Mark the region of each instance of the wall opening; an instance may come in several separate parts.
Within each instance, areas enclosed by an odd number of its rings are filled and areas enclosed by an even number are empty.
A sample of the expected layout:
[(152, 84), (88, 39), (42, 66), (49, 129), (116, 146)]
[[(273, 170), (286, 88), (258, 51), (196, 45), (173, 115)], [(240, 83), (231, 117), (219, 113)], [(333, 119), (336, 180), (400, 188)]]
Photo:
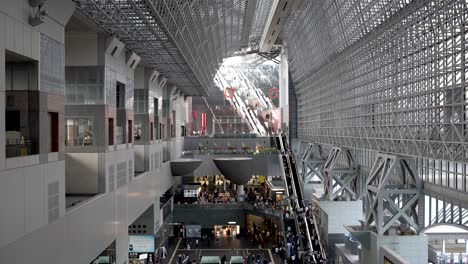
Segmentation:
[(110, 146), (114, 145), (114, 120), (113, 118), (109, 118), (108, 121), (108, 145)]
[(58, 152), (59, 150), (59, 124), (58, 113), (56, 112), (50, 112), (48, 113), (49, 119), (49, 130), (50, 128), (49, 135), (49, 152)]
[(39, 130), (39, 104), (38, 81), (38, 63), (34, 60), (6, 50), (5, 53), (5, 128), (6, 158), (38, 154), (39, 150), (40, 135)]

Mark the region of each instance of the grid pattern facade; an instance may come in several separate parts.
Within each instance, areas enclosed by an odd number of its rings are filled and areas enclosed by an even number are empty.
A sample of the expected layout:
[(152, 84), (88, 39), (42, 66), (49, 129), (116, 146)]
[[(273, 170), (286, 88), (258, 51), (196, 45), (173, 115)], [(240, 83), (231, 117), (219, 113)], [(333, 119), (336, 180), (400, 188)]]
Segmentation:
[(41, 34), (40, 67), (40, 90), (56, 94), (64, 95), (65, 77), (64, 67), (65, 63), (65, 52), (64, 45), (57, 41), (47, 36), (48, 35)]
[[(410, 156), (466, 162), (468, 158), (466, 142), (468, 135), (466, 128), (466, 60), (468, 56), (467, 43), (468, 34), (466, 26), (468, 15), (466, 2), (461, 0), (445, 1), (376, 1), (330, 1), (307, 1), (305, 11), (296, 15), (297, 31), (288, 33), (290, 39), (298, 39), (288, 50), (298, 101), (298, 135), (300, 139), (316, 142), (363, 149), (368, 149)], [(313, 34), (315, 30), (329, 31), (331, 39), (326, 39), (324, 34)], [(313, 14), (321, 10), (327, 10), (325, 18)], [(303, 61), (306, 56), (315, 56), (307, 66)], [(350, 16), (359, 5), (362, 11)], [(325, 47), (327, 40), (334, 44)], [(362, 9), (366, 4), (372, 7)]]
[(223, 58), (247, 44), (256, 5), (256, 1), (236, 0), (227, 1), (219, 0), (114, 0), (107, 1), (87, 0), (78, 2), (77, 7), (109, 33), (113, 34), (126, 44), (128, 48), (137, 53), (142, 59), (143, 64), (156, 69), (187, 95), (206, 95), (211, 87), (213, 78)]

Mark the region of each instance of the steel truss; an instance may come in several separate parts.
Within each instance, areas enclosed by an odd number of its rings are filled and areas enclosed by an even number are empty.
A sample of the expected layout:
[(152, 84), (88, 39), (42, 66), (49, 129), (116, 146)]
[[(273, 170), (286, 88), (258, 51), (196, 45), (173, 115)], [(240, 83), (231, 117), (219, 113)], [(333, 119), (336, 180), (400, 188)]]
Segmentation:
[(355, 163), (350, 150), (342, 147), (333, 147), (330, 152), (323, 166), (324, 176), (324, 192), (325, 199), (332, 201), (336, 199), (356, 200), (358, 199), (357, 188), (357, 179), (359, 170), (359, 166)]
[(75, 0), (79, 9), (107, 32), (116, 36), (141, 57), (145, 66), (155, 68), (173, 84), (183, 91), (185, 95), (206, 95), (212, 86), (213, 78), (223, 59), (242, 46), (247, 46), (256, 5), (256, 1), (236, 0), (225, 1), (219, 0), (116, 0)]
[(468, 105), (467, 93), (468, 81), (467, 75), (468, 33), (468, 3), (462, 0), (377, 0), (373, 1), (351, 0), (336, 0), (314, 1), (308, 0), (303, 11), (297, 13), (289, 32), (283, 32), (289, 62), (298, 100), (298, 139), (325, 144), (331, 144), (362, 149), (368, 149), (407, 156), (468, 162), (468, 130), (466, 124)]
[(324, 177), (322, 172), (325, 161), (324, 154), (321, 145), (318, 144), (308, 143), (301, 157), (300, 166), (300, 173), (305, 184), (312, 183), (323, 183), (323, 179)]
[(367, 204), (366, 221), (366, 227), (369, 228), (373, 222), (377, 230), (378, 235), (384, 235), (387, 230), (397, 223), (409, 225), (418, 233), (423, 226), (424, 201), (422, 198), (422, 183), (418, 176), (413, 173), (408, 161), (400, 156), (378, 153), (366, 183), (366, 200)]

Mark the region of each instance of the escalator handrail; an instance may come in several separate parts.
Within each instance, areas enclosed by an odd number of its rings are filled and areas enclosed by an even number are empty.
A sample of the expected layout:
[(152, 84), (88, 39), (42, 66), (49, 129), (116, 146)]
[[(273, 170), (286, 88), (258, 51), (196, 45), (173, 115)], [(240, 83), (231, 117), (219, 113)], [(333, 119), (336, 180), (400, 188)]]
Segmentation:
[[(319, 245), (319, 251), (322, 256), (323, 259), (326, 260), (326, 256), (321, 240), (315, 216), (312, 211), (312, 216), (313, 224), (317, 233), (317, 238)], [(305, 215), (304, 213), (303, 219), (304, 217), (304, 222), (307, 232), (307, 237), (310, 244), (310, 247), (313, 252), (315, 250), (314, 249), (310, 235), (310, 229)], [(283, 137), (280, 136), (280, 140), (281, 148), (283, 152), (283, 155), (286, 155), (287, 151), (286, 153), (285, 145), (283, 141)], [(295, 193), (297, 198), (295, 199), (298, 199), (297, 192), (295, 185), (296, 185), (297, 179), (294, 179), (294, 177), (291, 177), (293, 184), (292, 188)], [(289, 169), (289, 174), (293, 174), (292, 169), (296, 169), (291, 166), (292, 158), (290, 155), (291, 160), (287, 158), (287, 161)], [(302, 205), (302, 209), (305, 213), (305, 206), (304, 201), (301, 201)], [(302, 189), (300, 185), (298, 185), (301, 193), (301, 197), (303, 197), (303, 194)], [(300, 206), (300, 205), (297, 200), (296, 206)], [(296, 170), (296, 178), (298, 177), (297, 172)], [(316, 257), (313, 254), (314, 258)]]
[[(296, 207), (301, 208), (305, 212), (304, 208), (299, 204), (299, 201), (296, 188), (295, 186), (294, 179), (291, 175), (292, 171), (292, 167), (286, 153), (285, 145), (284, 144), (283, 139), (280, 135), (280, 140), (281, 148), (283, 152), (283, 154), (286, 158), (287, 164), (289, 168), (289, 176), (292, 182), (292, 186), (291, 186), (296, 198)], [(310, 236), (310, 231), (307, 220), (306, 219), (304, 215), (304, 224), (306, 228), (306, 234), (310, 249), (313, 253), (314, 250), (312, 240)], [(302, 193), (301, 196), (302, 198)]]

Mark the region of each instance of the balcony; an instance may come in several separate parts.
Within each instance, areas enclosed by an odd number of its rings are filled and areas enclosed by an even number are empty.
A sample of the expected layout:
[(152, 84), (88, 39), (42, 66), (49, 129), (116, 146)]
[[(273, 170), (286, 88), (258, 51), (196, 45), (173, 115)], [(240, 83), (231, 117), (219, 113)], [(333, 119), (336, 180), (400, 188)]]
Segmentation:
[(249, 213), (253, 213), (252, 212), (256, 213), (269, 215), (281, 218), (283, 217), (283, 211), (280, 207), (276, 209), (272, 207), (260, 206), (256, 206), (252, 204), (248, 203), (239, 203), (219, 203), (197, 204), (174, 204), (174, 210), (184, 209), (203, 210), (243, 210)]

